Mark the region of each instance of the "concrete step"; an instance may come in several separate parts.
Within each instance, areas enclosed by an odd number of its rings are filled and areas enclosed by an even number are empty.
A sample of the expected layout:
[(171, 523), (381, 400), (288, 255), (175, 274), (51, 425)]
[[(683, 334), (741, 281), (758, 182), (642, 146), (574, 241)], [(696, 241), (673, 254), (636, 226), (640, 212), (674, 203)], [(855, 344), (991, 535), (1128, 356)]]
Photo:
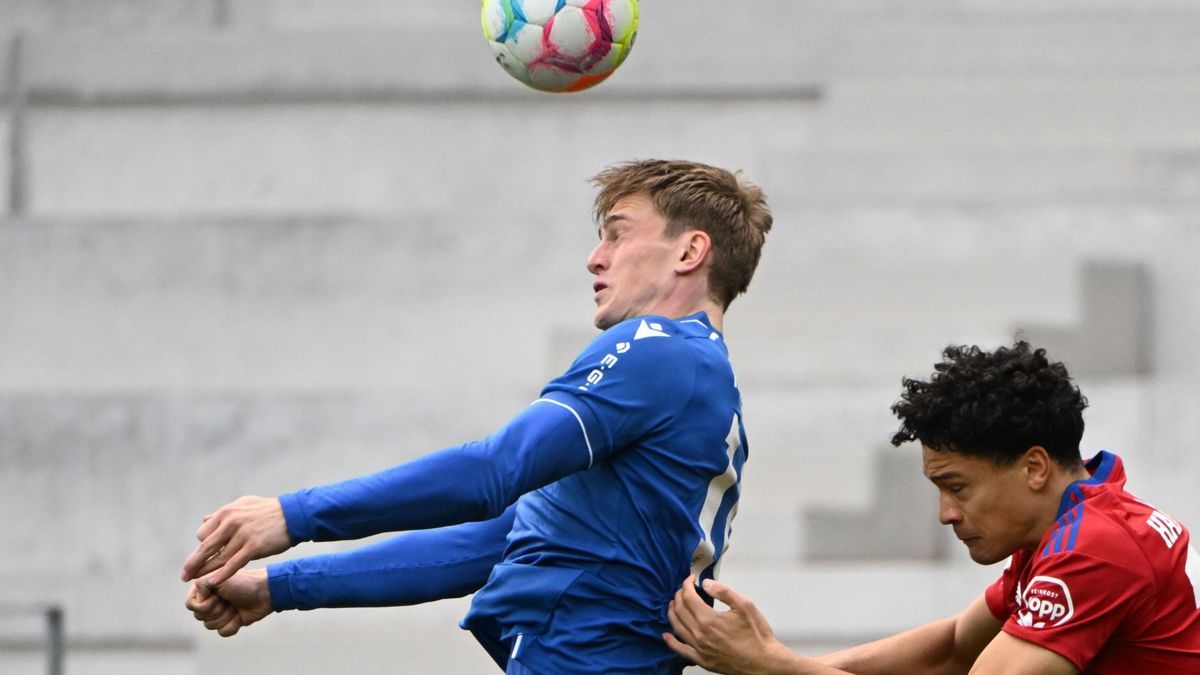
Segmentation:
[(12, 33), (91, 32), (128, 33), (162, 31), (192, 31), (212, 27), (219, 13), (220, 0), (68, 0), (61, 2), (48, 2), (44, 0), (5, 0), (3, 10), (0, 14), (0, 35)]
[(570, 216), (584, 228), (593, 192), (586, 180), (609, 163), (637, 157), (686, 157), (752, 170), (762, 145), (761, 129), (776, 128), (771, 147), (793, 148), (805, 143), (811, 111), (806, 101), (716, 104), (706, 115), (691, 115), (693, 102), (671, 102), (647, 106), (557, 104), (502, 103), (482, 107), (436, 103), (407, 106), (297, 105), (293, 106), (189, 108), (40, 109), (29, 111), (25, 127), (27, 203), (29, 215), (53, 217), (174, 217), (202, 214), (269, 216), (362, 214), (429, 218), (451, 213), (465, 221), (504, 219), (515, 207), (517, 220), (568, 204), (580, 205)]
[(224, 0), (220, 25), (227, 30), (278, 34), (290, 32), (304, 33), (339, 32), (366, 29), (378, 29), (439, 32), (456, 29), (464, 24), (479, 29), (479, 3), (417, 3), (399, 4), (385, 0), (341, 0), (337, 3), (315, 2), (293, 2), (289, 0)]
[(1118, 88), (1145, 78), (1192, 77), (1199, 71), (1200, 11), (1192, 21), (1151, 14), (1137, 18), (1048, 20), (1041, 16), (999, 20), (994, 17), (839, 19), (783, 8), (743, 10), (721, 18), (721, 42), (712, 41), (714, 12), (697, 11), (689, 4), (658, 14), (660, 7), (643, 12), (640, 39), (627, 64), (602, 89), (572, 97), (536, 96), (504, 75), (493, 63), (474, 12), (448, 17), (342, 25), (342, 8), (321, 14), (320, 28), (273, 30), (147, 30), (134, 33), (59, 31), (31, 34), (21, 41), (22, 61), (31, 102), (44, 105), (157, 101), (237, 101), (459, 97), (476, 99), (500, 96), (538, 101), (680, 96), (813, 96), (844, 81), (885, 78), (1011, 78), (1020, 81), (1039, 78), (1109, 80)]
[[(0, 578), (28, 575), (27, 592), (51, 592), (58, 581), (93, 576), (137, 574), (146, 576), (177, 569), (195, 545), (194, 534), (205, 514), (243, 494), (274, 495), (381, 470), (439, 449), (485, 437), (527, 406), (537, 392), (524, 396), (492, 390), (487, 399), (460, 387), (460, 397), (434, 393), (374, 398), (327, 395), (302, 397), (200, 396), (0, 396), (0, 460), (6, 468), (0, 476), (0, 506), (21, 517), (6, 530), (5, 556), (0, 556)], [(57, 593), (51, 598), (6, 595), (5, 601), (42, 602), (60, 598)], [(338, 546), (311, 546), (304, 553), (322, 552)], [(88, 611), (107, 611), (102, 603)], [(52, 526), (56, 535), (48, 538), (46, 528)], [(73, 597), (64, 590), (64, 603)]]
[[(757, 104), (715, 103), (706, 116), (687, 115), (691, 103), (662, 103), (652, 107), (608, 105), (541, 108), (514, 103), (480, 108), (453, 105), (379, 106), (300, 105), (278, 107), (39, 109), (26, 112), (21, 196), (29, 215), (45, 217), (122, 217), (350, 215), (494, 219), (508, 212), (523, 218), (566, 203), (587, 204), (593, 194), (585, 180), (603, 166), (626, 157), (688, 157), (744, 169), (770, 192), (778, 210), (818, 205), (967, 204), (1090, 204), (1098, 202), (1189, 202), (1200, 199), (1200, 124), (1180, 117), (1140, 120), (1129, 107), (1092, 131), (1074, 129), (1081, 120), (1064, 111), (1047, 118), (1062, 134), (1038, 131), (1035, 119), (994, 128), (970, 116), (970, 109), (985, 106), (985, 97), (966, 96), (945, 115), (945, 135), (940, 135), (928, 116), (940, 96), (910, 99), (916, 108), (896, 117), (893, 124), (911, 132), (890, 131), (872, 108), (880, 103), (878, 91), (821, 109), (799, 100)], [(1117, 131), (1121, 118), (1132, 126)]]
[[(190, 396), (158, 397), (0, 396), (0, 461), (8, 470), (0, 474), (0, 508), (13, 516), (0, 566), (6, 604), (58, 602), (67, 608), (69, 636), (95, 646), (135, 637), (182, 651), (196, 632), (181, 604), (183, 585), (173, 579), (202, 513), (242, 493), (270, 494), (353, 475), (401, 461), (445, 444), (479, 436), (509, 412), (492, 391), (475, 394), (468, 388), (457, 395), (396, 398), (330, 395), (302, 397)], [(797, 643), (850, 641), (897, 630), (955, 612), (972, 599), (999, 570), (975, 567), (953, 541), (940, 563), (802, 563), (813, 534), (800, 516), (819, 507), (828, 513), (861, 514), (884, 492), (872, 470), (879, 458), (911, 457), (914, 447), (880, 449), (879, 444), (896, 426), (887, 409), (899, 387), (886, 388), (816, 387), (778, 391), (745, 388), (751, 451), (730, 556), (723, 566), (723, 578), (760, 604), (784, 639)], [(1189, 443), (1200, 430), (1192, 412), (1200, 402), (1200, 387), (1139, 381), (1105, 382), (1081, 382), (1092, 405), (1083, 444), (1086, 454), (1105, 447), (1126, 459), (1132, 491), (1188, 524), (1200, 521), (1195, 499), (1200, 463)], [(245, 648), (271, 653), (282, 634), (356, 635), (355, 621), (372, 621), (404, 635), (460, 635), (452, 626), (464, 607), (440, 603), (418, 610), (280, 615), (223, 648), (196, 638), (201, 660), (227, 658)], [(916, 524), (936, 522), (932, 511), (915, 507), (900, 515)], [(357, 544), (302, 546), (288, 555), (307, 555)], [(132, 576), (142, 579), (139, 594), (112, 592)], [(822, 534), (861, 542), (862, 528)], [(36, 624), (5, 635), (37, 637)], [(444, 414), (449, 409), (478, 411), (470, 417)], [(45, 537), (50, 518), (58, 537)]]
[[(7, 223), (0, 231), (0, 268), (11, 283), (0, 285), (0, 304), (7, 319), (1, 323), (0, 388), (13, 390), (140, 391), (151, 390), (230, 391), (408, 390), (414, 387), (461, 389), (466, 379), (523, 390), (530, 398), (568, 363), (549, 361), (550, 343), (560, 325), (582, 327), (591, 338), (590, 278), (583, 265), (596, 236), (585, 220), (577, 226), (524, 222), (497, 224), (504, 234), (481, 236), (477, 228), (436, 221), (405, 226), (386, 221), (282, 223), (226, 222), (81, 224)], [(447, 362), (466, 369), (449, 379), (443, 368)], [(586, 343), (581, 340), (568, 346), (573, 355)], [(529, 249), (532, 241), (540, 241), (546, 250)]]
[[(468, 3), (401, 6), (381, 0), (347, 0), (337, 3), (297, 3), (284, 0), (126, 0), (51, 2), (36, 0), (7, 0), (4, 13), (0, 15), (0, 31), (53, 32), (59, 31), (125, 33), (205, 29), (256, 32), (307, 32), (384, 28), (398, 30), (415, 28), (437, 30), (463, 24), (478, 24), (478, 8)], [(1153, 17), (1195, 18), (1197, 6), (1187, 0), (1154, 0), (1133, 5), (1117, 0), (1070, 0), (1052, 5), (1024, 0), (998, 5), (967, 0), (942, 0), (902, 6), (880, 0), (855, 0), (833, 4), (816, 0), (762, 0), (730, 10), (728, 5), (711, 0), (683, 4), (642, 2), (643, 24), (678, 25), (682, 23), (710, 21), (717, 16), (721, 24), (762, 28), (777, 25), (802, 26), (808, 22), (834, 19), (846, 22), (924, 20), (1012, 20), (1041, 21), (1058, 19), (1081, 20), (1126, 20)]]
[[(788, 185), (788, 189), (777, 193), (775, 203), (782, 209), (827, 205), (866, 206), (880, 205), (989, 204), (1066, 204), (1087, 205), (1147, 201), (1166, 203), (1189, 203), (1200, 199), (1200, 151), (1188, 148), (1095, 149), (1079, 146), (1044, 148), (1023, 147), (1009, 148), (926, 147), (907, 149), (869, 147), (865, 145), (849, 149), (806, 147), (762, 151), (759, 169), (764, 185)], [(930, 145), (941, 143), (935, 139), (926, 139)]]
[(837, 149), (922, 150), (974, 148), (995, 150), (1030, 149), (1040, 153), (1067, 148), (1098, 150), (1195, 149), (1200, 143), (1200, 118), (1190, 113), (1200, 101), (1200, 83), (1193, 77), (1078, 78), (1067, 82), (1055, 77), (1012, 77), (988, 78), (891, 78), (884, 80), (845, 81), (830, 88), (821, 108), (822, 122), (818, 127), (823, 146)]
[[(450, 220), (6, 221), (0, 229), (0, 312), (0, 391), (225, 392), (409, 391), (417, 382), (456, 391), (462, 380), (444, 378), (443, 363), (458, 363), (482, 383), (532, 392), (563, 369), (592, 336), (589, 277), (583, 263), (595, 237), (585, 220), (573, 225), (567, 210), (537, 220), (505, 219), (470, 225)], [(782, 214), (749, 294), (733, 303), (726, 332), (742, 385), (781, 387), (820, 383), (893, 384), (901, 374), (923, 371), (947, 342), (1006, 343), (1020, 328), (1086, 336), (1096, 310), (1088, 310), (1087, 293), (1107, 277), (1089, 277), (1089, 259), (1139, 264), (1153, 272), (1154, 304), (1184, 307), (1196, 299), (1195, 230), (1189, 208), (819, 209)], [(1180, 374), (1199, 372), (1200, 362), (1184, 349), (1159, 365), (1154, 356), (1172, 345), (1158, 330), (1128, 344), (1149, 350), (1148, 367)], [(1148, 325), (1188, 327), (1189, 312), (1152, 312)], [(1129, 317), (1144, 300), (1144, 290), (1115, 315)]]

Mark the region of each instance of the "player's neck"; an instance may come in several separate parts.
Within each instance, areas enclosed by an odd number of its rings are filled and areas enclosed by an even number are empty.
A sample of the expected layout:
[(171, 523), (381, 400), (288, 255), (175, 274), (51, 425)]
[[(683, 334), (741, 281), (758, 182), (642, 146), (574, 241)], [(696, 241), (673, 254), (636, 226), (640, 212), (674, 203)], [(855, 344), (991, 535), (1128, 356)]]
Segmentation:
[(692, 299), (681, 299), (677, 301), (660, 303), (654, 310), (646, 313), (664, 316), (674, 320), (693, 315), (699, 312), (705, 312), (712, 327), (723, 332), (723, 326), (724, 310), (719, 303), (706, 298), (702, 300)]
[(723, 332), (724, 307), (712, 298), (707, 285), (697, 277), (692, 277), (675, 287), (672, 292), (662, 301), (659, 314), (676, 319), (702, 312), (706, 313), (712, 327)]
[(711, 306), (701, 311), (705, 311), (713, 328), (720, 332), (724, 332), (723, 323), (724, 311), (718, 303), (711, 303)]
[[(1041, 531), (1036, 538), (1039, 542), (1044, 535), (1053, 529), (1058, 520), (1063, 498), (1067, 490), (1074, 482), (1087, 479), (1091, 477), (1090, 473), (1083, 466), (1074, 469), (1056, 471), (1045, 493), (1044, 516)], [(1030, 550), (1036, 549), (1036, 543)]]

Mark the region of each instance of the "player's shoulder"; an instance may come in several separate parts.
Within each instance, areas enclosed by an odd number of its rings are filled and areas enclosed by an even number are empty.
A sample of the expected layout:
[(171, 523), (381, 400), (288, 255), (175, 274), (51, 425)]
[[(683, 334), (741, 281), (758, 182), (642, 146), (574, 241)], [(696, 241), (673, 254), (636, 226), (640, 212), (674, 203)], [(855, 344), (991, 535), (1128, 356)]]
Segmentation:
[(684, 339), (709, 336), (714, 331), (705, 313), (701, 312), (696, 314), (676, 319), (658, 315), (643, 315), (624, 320), (605, 331), (605, 334), (621, 335), (633, 339), (646, 339), (656, 337), (672, 337)]
[(1076, 562), (1102, 572), (1106, 569), (1121, 570), (1145, 576), (1153, 576), (1146, 551), (1148, 540), (1139, 529), (1137, 521), (1149, 512), (1136, 506), (1141, 502), (1131, 501), (1128, 494), (1118, 490), (1107, 490), (1067, 510), (1057, 521), (1034, 558), (1035, 564), (1043, 560), (1050, 564), (1070, 564)]
[(696, 346), (699, 327), (694, 328), (686, 322), (659, 316), (643, 316), (624, 321), (609, 328), (587, 345), (563, 375), (551, 382), (544, 391), (562, 387), (578, 395), (580, 391), (596, 395), (606, 392), (611, 396), (635, 396), (657, 400), (665, 405), (666, 400), (685, 400), (694, 394), (697, 380), (710, 378), (711, 367), (721, 356), (711, 353), (712, 347), (705, 345), (701, 350)]
[(642, 358), (665, 359), (694, 359), (712, 349), (723, 338), (711, 326), (703, 315), (674, 319), (653, 315), (648, 315), (628, 319), (609, 328), (591, 342), (584, 354), (635, 353)]

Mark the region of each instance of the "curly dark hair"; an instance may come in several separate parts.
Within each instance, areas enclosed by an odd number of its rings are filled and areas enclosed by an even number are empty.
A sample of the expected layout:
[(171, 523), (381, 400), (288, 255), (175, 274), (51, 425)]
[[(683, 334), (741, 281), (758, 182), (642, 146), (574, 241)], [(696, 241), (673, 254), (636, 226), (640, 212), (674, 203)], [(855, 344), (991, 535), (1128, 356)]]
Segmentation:
[(1002, 347), (987, 353), (976, 346), (949, 346), (943, 352), (944, 361), (935, 365), (935, 370), (928, 382), (904, 377), (901, 399), (890, 408), (901, 421), (901, 427), (890, 440), (894, 446), (915, 440), (930, 448), (989, 459), (1000, 466), (1011, 466), (1029, 447), (1042, 446), (1060, 466), (1072, 468), (1082, 464), (1079, 447), (1084, 427), (1082, 412), (1089, 403), (1072, 382), (1064, 364), (1047, 360), (1044, 349), (1033, 349), (1026, 341), (1018, 341), (1012, 348)]

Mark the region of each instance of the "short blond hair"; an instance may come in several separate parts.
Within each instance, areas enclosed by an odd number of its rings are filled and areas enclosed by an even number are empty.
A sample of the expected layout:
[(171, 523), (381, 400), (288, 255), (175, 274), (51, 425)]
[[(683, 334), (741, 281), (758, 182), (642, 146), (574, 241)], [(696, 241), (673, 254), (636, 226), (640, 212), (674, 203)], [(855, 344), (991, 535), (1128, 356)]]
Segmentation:
[(619, 199), (638, 194), (646, 194), (666, 223), (666, 234), (674, 235), (688, 229), (704, 230), (712, 240), (712, 260), (708, 279), (710, 295), (726, 309), (735, 297), (746, 291), (759, 261), (766, 234), (770, 231), (773, 221), (762, 190), (745, 179), (742, 174), (696, 162), (672, 160), (640, 160), (609, 166), (591, 180), (599, 189), (594, 206), (594, 218), (601, 224)]

